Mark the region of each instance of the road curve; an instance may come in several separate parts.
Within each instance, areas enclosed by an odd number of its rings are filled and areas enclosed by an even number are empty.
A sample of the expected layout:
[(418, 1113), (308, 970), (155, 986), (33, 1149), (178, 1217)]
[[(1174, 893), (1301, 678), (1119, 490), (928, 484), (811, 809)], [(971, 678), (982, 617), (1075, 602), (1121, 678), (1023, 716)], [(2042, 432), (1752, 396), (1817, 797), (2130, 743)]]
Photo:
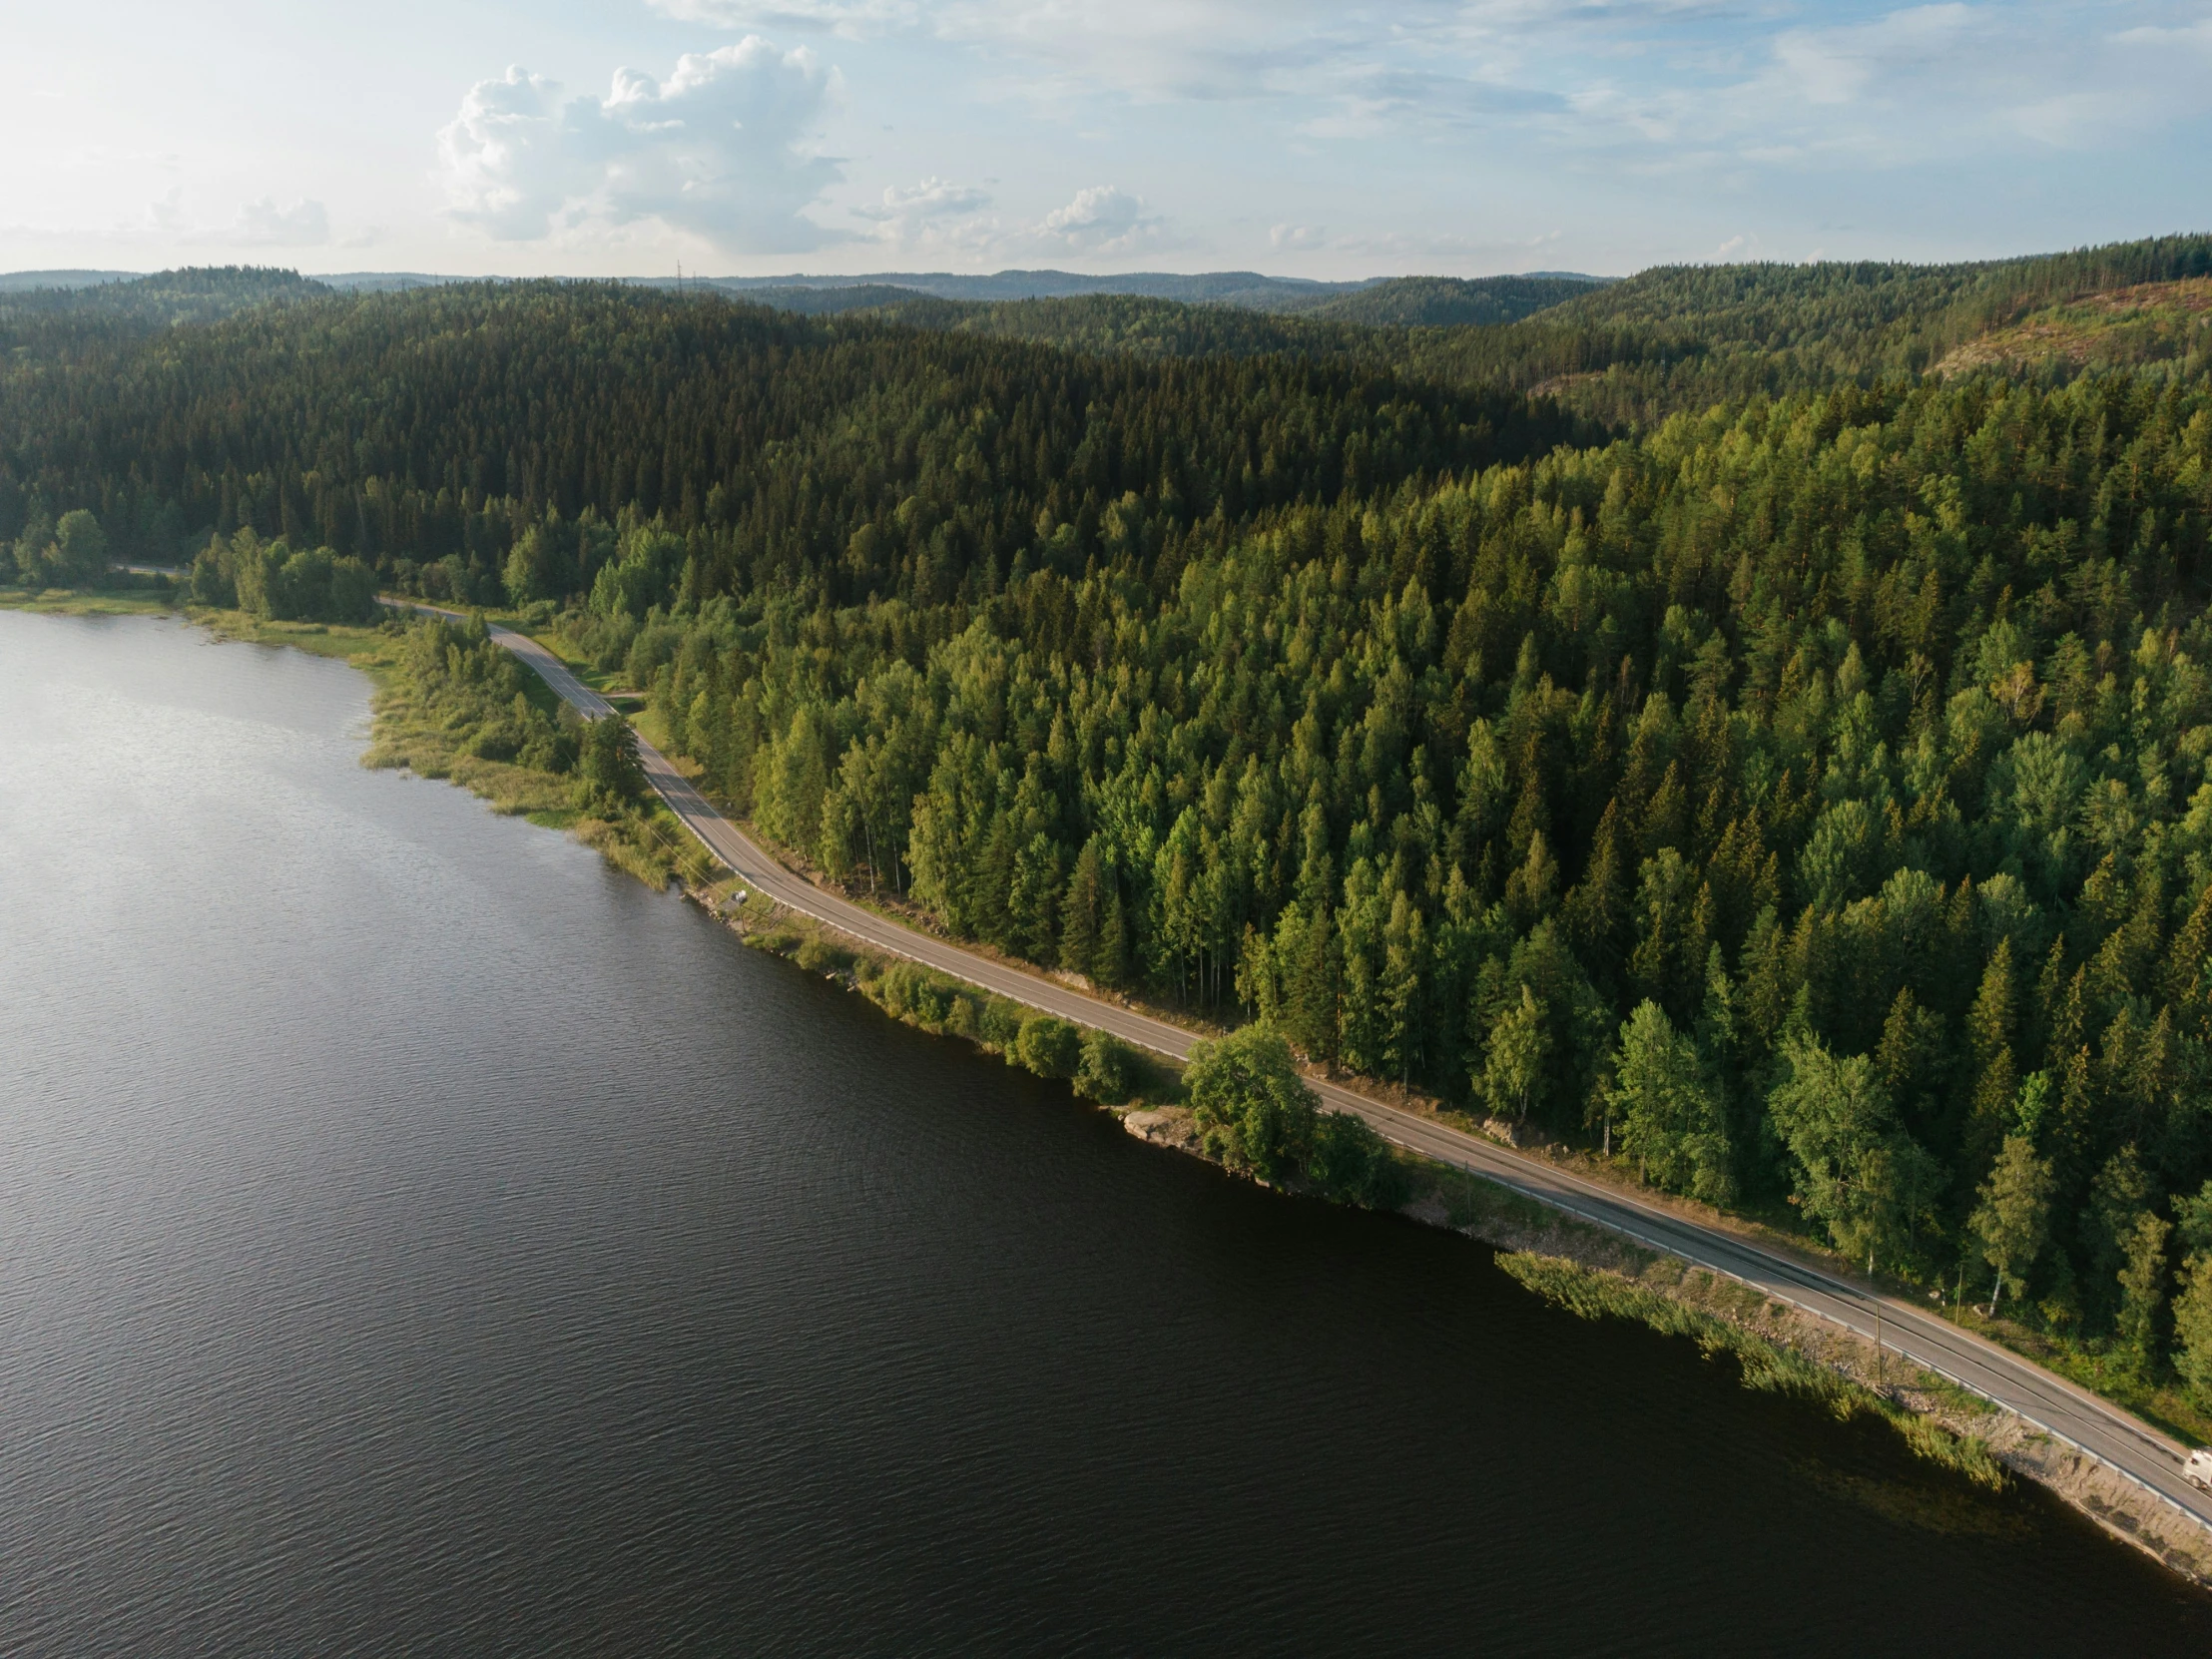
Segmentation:
[[(1916, 1364), (1984, 1396), (2102, 1461), (2212, 1528), (2212, 1496), (2181, 1477), (2182, 1447), (2140, 1420), (2038, 1366), (1905, 1301), (1877, 1293), (1613, 1187), (1326, 1081), (1314, 1083), (1326, 1108), (1358, 1114), (1392, 1142), (1439, 1162), (1480, 1175), (1550, 1206), (1736, 1280), (1871, 1338)], [(821, 889), (779, 863), (724, 817), (657, 749), (640, 739), (639, 749), (648, 781), (696, 837), (751, 888), (875, 948), (914, 960), (991, 991), (1180, 1061), (1197, 1038), (1173, 1024), (905, 927)], [(614, 712), (610, 703), (581, 683), (551, 651), (529, 636), (493, 625), (490, 636), (541, 675), (566, 702), (594, 719)]]

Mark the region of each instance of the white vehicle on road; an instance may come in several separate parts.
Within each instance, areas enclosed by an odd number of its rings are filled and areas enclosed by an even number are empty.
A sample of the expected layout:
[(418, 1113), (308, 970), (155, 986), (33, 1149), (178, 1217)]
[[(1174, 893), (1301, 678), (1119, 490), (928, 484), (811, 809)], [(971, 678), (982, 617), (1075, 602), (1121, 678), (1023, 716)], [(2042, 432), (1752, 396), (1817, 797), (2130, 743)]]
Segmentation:
[(2190, 1452), (2183, 1462), (2183, 1476), (2200, 1487), (2212, 1492), (2212, 1449), (2200, 1448)]

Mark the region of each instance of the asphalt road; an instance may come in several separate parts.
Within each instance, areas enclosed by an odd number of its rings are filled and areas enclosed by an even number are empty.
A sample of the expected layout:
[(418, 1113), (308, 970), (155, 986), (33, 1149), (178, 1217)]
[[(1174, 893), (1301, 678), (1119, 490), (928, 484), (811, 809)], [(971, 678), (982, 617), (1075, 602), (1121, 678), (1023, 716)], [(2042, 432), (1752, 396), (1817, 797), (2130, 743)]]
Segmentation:
[[(1741, 1282), (1862, 1334), (1880, 1338), (1887, 1349), (1994, 1401), (2099, 1458), (2212, 1527), (2212, 1495), (2182, 1479), (2182, 1446), (2099, 1397), (1914, 1304), (1873, 1292), (1814, 1267), (1547, 1162), (1323, 1081), (1314, 1084), (1327, 1108), (1356, 1113), (1399, 1145), (1445, 1164), (1469, 1170), (1561, 1210)], [(1181, 1061), (1197, 1038), (1170, 1023), (920, 933), (827, 892), (780, 864), (727, 820), (656, 749), (639, 741), (647, 778), (689, 830), (751, 888), (881, 950), (912, 959), (1031, 1006)], [(530, 637), (493, 626), (492, 637), (538, 672), (565, 701), (595, 719), (614, 711), (553, 654)]]

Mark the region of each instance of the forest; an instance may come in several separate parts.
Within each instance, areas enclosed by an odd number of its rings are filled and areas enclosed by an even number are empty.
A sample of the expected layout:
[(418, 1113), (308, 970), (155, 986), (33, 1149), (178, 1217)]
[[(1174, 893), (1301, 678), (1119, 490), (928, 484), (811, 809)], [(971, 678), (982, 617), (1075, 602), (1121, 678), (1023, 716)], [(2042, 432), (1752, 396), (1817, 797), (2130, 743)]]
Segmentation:
[[(1959, 1295), (2212, 1407), (2212, 391), (2190, 304), (2212, 240), (2175, 239), (1998, 266), (1740, 268), (1649, 273), (1504, 322), (1433, 327), (1230, 316), (1157, 302), (1034, 301), (1076, 337), (1031, 337), (1010, 305), (902, 321), (898, 308), (818, 317), (597, 284), (514, 284), (359, 297), (292, 292), (207, 320), (88, 324), (79, 311), (0, 310), (0, 532), (20, 550), (78, 511), (124, 552), (192, 556), (215, 584), (284, 542), (421, 595), (512, 608), (649, 694), (660, 728), (731, 809), (827, 874), (1019, 957), (1230, 1024), (1264, 1020), (1310, 1058), (1619, 1160), (1649, 1184), (1800, 1227), (1866, 1267)], [(2112, 294), (2149, 285), (2181, 321), (2098, 346)], [(2090, 346), (1955, 355), (2060, 307)], [(1074, 328), (1118, 308), (1186, 333), (1125, 349)], [(1205, 347), (1207, 331), (1263, 326), (1268, 340)]]

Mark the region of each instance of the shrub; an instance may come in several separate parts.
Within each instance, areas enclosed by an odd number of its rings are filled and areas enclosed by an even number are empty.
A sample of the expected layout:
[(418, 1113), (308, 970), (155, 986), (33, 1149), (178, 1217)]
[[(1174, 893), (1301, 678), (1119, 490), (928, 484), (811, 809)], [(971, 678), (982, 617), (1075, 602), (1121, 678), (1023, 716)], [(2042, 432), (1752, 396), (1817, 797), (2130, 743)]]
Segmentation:
[(1352, 1113), (1328, 1112), (1317, 1117), (1307, 1174), (1323, 1191), (1340, 1200), (1373, 1209), (1394, 1209), (1405, 1203), (1409, 1185), (1390, 1148), (1367, 1121)]
[(950, 984), (922, 967), (910, 967), (910, 975), (904, 987), (905, 1008), (908, 1017), (928, 1029), (941, 1032), (953, 1011), (956, 994)]
[(1021, 1005), (1003, 997), (991, 996), (986, 999), (979, 1022), (979, 1039), (1004, 1054), (1015, 1054), (1022, 1024), (1028, 1012)]
[(580, 757), (577, 736), (572, 731), (549, 726), (526, 743), (518, 757), (520, 764), (544, 772), (562, 775), (574, 772)]
[(1042, 1077), (1064, 1079), (1074, 1075), (1081, 1058), (1082, 1035), (1074, 1025), (1048, 1015), (1034, 1014), (1022, 1019), (1015, 1052), (1021, 1064)]
[(1105, 1031), (1091, 1030), (1083, 1036), (1080, 1061), (1075, 1073), (1076, 1086), (1086, 1096), (1107, 1105), (1121, 1105), (1140, 1092), (1144, 1065), (1138, 1055), (1125, 1044)]
[(945, 1029), (952, 1034), (977, 1042), (982, 1042), (987, 995), (962, 987), (953, 990), (945, 1021)]
[(796, 959), (801, 967), (813, 972), (829, 972), (843, 968), (849, 960), (848, 953), (817, 935), (810, 935), (800, 944)]

